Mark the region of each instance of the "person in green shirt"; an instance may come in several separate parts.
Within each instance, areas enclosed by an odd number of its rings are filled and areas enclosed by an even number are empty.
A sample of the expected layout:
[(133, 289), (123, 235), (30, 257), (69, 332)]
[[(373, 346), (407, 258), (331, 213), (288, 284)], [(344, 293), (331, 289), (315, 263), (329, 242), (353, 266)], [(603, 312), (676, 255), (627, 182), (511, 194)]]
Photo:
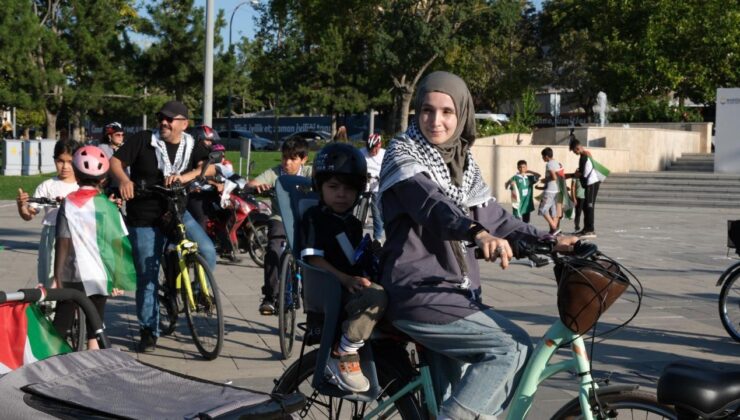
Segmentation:
[[(272, 214), (268, 226), (268, 245), (264, 260), (264, 283), (262, 288), (263, 298), (258, 311), (263, 315), (271, 315), (275, 313), (275, 295), (277, 291), (279, 266), (280, 258), (286, 238), (285, 230), (277, 206), (276, 200), (272, 200)], [(247, 186), (254, 187), (260, 193), (274, 188), (279, 175), (297, 175), (311, 178), (311, 166), (306, 165), (308, 154), (308, 144), (306, 140), (298, 136), (292, 136), (285, 141), (281, 148), (282, 159), (280, 164), (267, 170), (249, 182)]]
[(540, 174), (528, 170), (527, 163), (524, 159), (517, 162), (517, 173), (505, 183), (505, 188), (510, 189), (512, 194), (512, 200), (513, 214), (516, 218), (520, 219), (526, 223), (530, 222), (530, 214), (534, 209), (533, 192), (533, 188), (540, 178)]

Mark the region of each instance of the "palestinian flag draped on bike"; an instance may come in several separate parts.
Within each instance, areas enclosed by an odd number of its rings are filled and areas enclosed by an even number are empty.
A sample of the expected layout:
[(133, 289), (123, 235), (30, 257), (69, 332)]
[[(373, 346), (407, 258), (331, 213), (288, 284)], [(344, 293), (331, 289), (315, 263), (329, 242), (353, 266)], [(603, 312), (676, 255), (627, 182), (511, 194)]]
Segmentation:
[(62, 338), (58, 336), (53, 326), (43, 315), (36, 304), (9, 302), (0, 305), (0, 374), (6, 373), (26, 364), (45, 359), (54, 355), (72, 352), (71, 348)]
[(136, 289), (136, 274), (133, 262), (131, 246), (127, 237), (128, 233), (122, 217), (116, 205), (96, 189), (83, 188), (68, 195), (64, 202), (63, 209), (74, 246), (74, 256), (75, 266), (83, 283), (86, 295), (109, 295), (114, 288), (132, 291)]

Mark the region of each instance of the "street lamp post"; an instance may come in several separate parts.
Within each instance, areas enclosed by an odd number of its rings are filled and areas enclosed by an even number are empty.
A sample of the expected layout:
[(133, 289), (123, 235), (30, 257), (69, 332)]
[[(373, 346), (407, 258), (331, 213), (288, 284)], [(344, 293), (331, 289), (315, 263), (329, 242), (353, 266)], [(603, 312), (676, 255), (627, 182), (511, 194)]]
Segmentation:
[[(229, 43), (228, 48), (230, 55), (233, 55), (232, 44), (232, 25), (235, 14), (238, 9), (242, 6), (246, 4), (251, 4), (253, 7), (259, 4), (259, 0), (247, 0), (249, 1), (244, 1), (238, 4), (232, 11), (229, 23)], [(231, 135), (232, 125), (231, 126), (232, 103), (232, 91), (233, 75), (231, 75), (228, 86), (227, 106), (228, 110), (227, 121), (227, 130), (229, 131), (229, 135)]]

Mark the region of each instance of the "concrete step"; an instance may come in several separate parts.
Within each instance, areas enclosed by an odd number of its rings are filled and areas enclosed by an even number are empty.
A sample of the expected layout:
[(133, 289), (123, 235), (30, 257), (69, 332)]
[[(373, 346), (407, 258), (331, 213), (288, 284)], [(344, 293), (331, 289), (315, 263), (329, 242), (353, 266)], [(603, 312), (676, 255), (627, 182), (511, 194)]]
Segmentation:
[(611, 180), (622, 179), (658, 180), (670, 179), (683, 180), (705, 180), (728, 181), (734, 181), (740, 183), (740, 174), (705, 173), (685, 172), (676, 171), (668, 172), (662, 171), (664, 172), (641, 172), (619, 173), (612, 174), (607, 178), (607, 182)]
[(713, 162), (709, 163), (685, 162), (676, 161), (668, 164), (667, 170), (680, 171), (713, 171), (714, 170), (714, 166)]
[(662, 198), (662, 197), (650, 199), (645, 197), (624, 197), (620, 196), (616, 197), (598, 195), (597, 204), (614, 204), (637, 205), (663, 206), (670, 207), (695, 207), (728, 208), (737, 208), (740, 204), (740, 200), (695, 200), (686, 197), (678, 199), (670, 198)]
[(701, 192), (691, 192), (672, 190), (674, 191), (648, 190), (620, 190), (600, 189), (598, 195), (599, 199), (603, 196), (618, 197), (626, 197), (637, 198), (639, 197), (647, 199), (658, 198), (685, 198), (695, 200), (732, 200), (740, 203), (740, 195), (730, 194), (722, 192), (709, 191)]
[(681, 179), (620, 179), (609, 177), (603, 184), (603, 188), (627, 188), (635, 186), (645, 186), (651, 188), (658, 188), (663, 186), (684, 187), (719, 188), (731, 188), (740, 186), (740, 181), (714, 180), (693, 179), (689, 180)]
[(682, 161), (689, 161), (710, 162), (714, 162), (714, 154), (689, 153), (680, 156), (677, 160)]
[(608, 182), (604, 182), (600, 188), (600, 191), (608, 191), (612, 193), (619, 193), (628, 194), (633, 191), (673, 191), (689, 193), (694, 193), (713, 192), (727, 194), (736, 194), (740, 197), (740, 185), (736, 184), (728, 185), (700, 184), (683, 185), (679, 184), (638, 183), (628, 183), (620, 184)]

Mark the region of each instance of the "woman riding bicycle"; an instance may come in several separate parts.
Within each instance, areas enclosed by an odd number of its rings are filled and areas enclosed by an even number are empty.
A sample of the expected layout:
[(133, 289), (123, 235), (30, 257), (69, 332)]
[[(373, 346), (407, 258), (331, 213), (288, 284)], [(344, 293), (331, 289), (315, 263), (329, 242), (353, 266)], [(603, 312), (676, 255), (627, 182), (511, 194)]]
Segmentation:
[[(429, 74), (420, 84), (415, 101), (416, 117), (407, 131), (393, 140), (386, 153), (380, 176), (380, 191), (386, 238), (382, 260), (382, 284), (390, 297), (386, 316), (394, 326), (428, 349), (426, 354), (441, 403), (439, 418), (484, 418), (498, 414), (508, 405), (507, 396), (514, 389), (518, 371), (525, 363), (531, 344), (526, 332), (509, 320), (481, 302), (479, 268), (472, 249), (467, 249), (467, 243), (478, 245), (486, 261), (499, 261), (503, 269), (514, 255), (510, 243), (520, 240), (533, 242), (545, 234), (507, 214), (493, 199), (470, 150), (476, 137), (473, 102), (465, 82), (457, 76), (443, 71)], [(558, 237), (557, 249), (564, 250), (577, 241), (576, 237)]]

